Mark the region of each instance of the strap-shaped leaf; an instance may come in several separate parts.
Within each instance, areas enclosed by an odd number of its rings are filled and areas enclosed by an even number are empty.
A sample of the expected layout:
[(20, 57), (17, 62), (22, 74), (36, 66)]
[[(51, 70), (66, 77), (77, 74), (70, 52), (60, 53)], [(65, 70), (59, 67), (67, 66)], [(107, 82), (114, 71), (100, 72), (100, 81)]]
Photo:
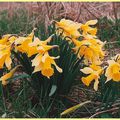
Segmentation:
[(57, 86), (56, 85), (52, 85), (52, 87), (50, 91), (49, 96), (52, 96), (55, 92), (57, 88)]
[(60, 114), (62, 116), (70, 113), (75, 111), (77, 109), (88, 103), (92, 102), (90, 101), (85, 101), (87, 102), (83, 102), (72, 107), (71, 107), (64, 111)]

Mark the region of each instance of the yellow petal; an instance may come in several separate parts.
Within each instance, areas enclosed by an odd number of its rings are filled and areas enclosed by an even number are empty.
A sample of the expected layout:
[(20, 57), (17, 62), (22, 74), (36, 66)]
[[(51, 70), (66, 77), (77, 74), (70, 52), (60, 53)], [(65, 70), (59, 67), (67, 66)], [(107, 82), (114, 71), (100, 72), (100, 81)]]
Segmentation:
[(48, 39), (44, 41), (44, 45), (45, 44), (49, 43), (52, 39), (53, 35), (51, 35)]
[(72, 40), (75, 45), (80, 47), (82, 44), (82, 42), (75, 39), (72, 39)]
[(39, 65), (42, 58), (42, 55), (39, 54), (37, 55), (36, 56), (32, 61), (32, 66), (38, 66)]
[(44, 63), (46, 59), (50, 57), (47, 51), (42, 58), (41, 62), (42, 61)]
[(33, 55), (37, 54), (38, 52), (37, 47), (28, 47), (28, 50), (26, 52), (29, 58), (30, 57)]
[(17, 38), (18, 37), (12, 36), (9, 38), (9, 41), (11, 44), (14, 43)]
[(92, 36), (96, 35), (97, 31), (97, 28), (92, 28), (88, 30), (88, 34), (89, 32)]
[(54, 64), (57, 70), (61, 73), (64, 71), (60, 68), (60, 66), (59, 68), (55, 62), (52, 64)]
[(115, 64), (115, 61), (113, 60), (109, 60), (107, 61), (109, 65)]
[(98, 89), (99, 80), (97, 78), (94, 83), (94, 90), (97, 91)]
[(94, 25), (98, 22), (97, 18), (96, 20), (91, 20), (87, 22), (86, 21), (86, 25)]
[(37, 66), (35, 66), (33, 73), (40, 71), (43, 69), (43, 64), (41, 63)]
[(4, 57), (0, 58), (0, 69), (4, 67), (3, 66), (5, 62), (6, 56), (2, 56)]
[(11, 68), (12, 61), (10, 55), (8, 55), (5, 60), (5, 64), (9, 71)]
[(26, 37), (19, 37), (16, 39), (14, 44), (17, 45), (23, 43), (26, 39)]
[(79, 70), (85, 74), (89, 74), (93, 72), (93, 71), (90, 67), (86, 67), (82, 69)]
[(93, 64), (89, 66), (91, 67), (89, 68), (91, 68), (95, 71), (100, 70), (102, 68), (100, 66)]

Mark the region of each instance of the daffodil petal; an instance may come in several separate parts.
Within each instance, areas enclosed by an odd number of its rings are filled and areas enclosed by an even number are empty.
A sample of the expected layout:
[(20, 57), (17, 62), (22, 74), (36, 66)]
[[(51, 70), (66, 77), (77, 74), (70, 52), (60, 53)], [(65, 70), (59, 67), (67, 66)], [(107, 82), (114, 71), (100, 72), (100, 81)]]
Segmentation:
[(97, 91), (98, 89), (99, 80), (97, 78), (94, 83), (94, 90)]
[(32, 61), (32, 66), (38, 66), (42, 58), (43, 57), (39, 54), (37, 55), (36, 56)]
[(57, 70), (61, 73), (64, 71), (60, 68), (60, 66), (59, 68), (55, 62), (54, 63), (54, 64)]
[(87, 23), (86, 21), (86, 25), (94, 25), (98, 22), (97, 18), (96, 20), (89, 20)]
[(85, 74), (91, 74), (93, 71), (91, 68), (87, 67), (84, 68), (79, 70)]
[(7, 68), (10, 69), (11, 69), (12, 59), (11, 61), (10, 55), (6, 57), (5, 62)]

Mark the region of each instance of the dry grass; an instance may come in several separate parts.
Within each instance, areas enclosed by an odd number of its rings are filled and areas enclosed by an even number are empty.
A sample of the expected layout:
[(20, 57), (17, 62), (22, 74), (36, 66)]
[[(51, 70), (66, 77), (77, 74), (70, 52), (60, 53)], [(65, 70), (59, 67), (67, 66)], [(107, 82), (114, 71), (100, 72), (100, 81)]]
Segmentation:
[(120, 17), (120, 11), (119, 13), (120, 7), (120, 3), (104, 2), (34, 2), (24, 3), (20, 2), (16, 3), (17, 2), (12, 3), (8, 2), (7, 3), (3, 2), (4, 3), (0, 3), (0, 10), (7, 9), (9, 12), (9, 16), (11, 16), (14, 14), (13, 11), (19, 8), (22, 8), (27, 10), (29, 16), (34, 15), (36, 16), (36, 22), (40, 21), (44, 21), (45, 20), (46, 25), (48, 25), (52, 19), (64, 18), (68, 18), (73, 20), (76, 21), (80, 22), (84, 22), (90, 19), (95, 19), (101, 17), (106, 16), (110, 19), (112, 19)]

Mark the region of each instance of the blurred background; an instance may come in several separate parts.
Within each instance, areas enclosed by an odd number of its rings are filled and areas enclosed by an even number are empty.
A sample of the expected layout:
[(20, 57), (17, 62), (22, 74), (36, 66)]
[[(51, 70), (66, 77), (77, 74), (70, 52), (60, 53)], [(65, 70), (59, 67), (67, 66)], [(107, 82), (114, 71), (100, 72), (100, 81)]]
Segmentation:
[(8, 11), (8, 15), (10, 19), (14, 14), (15, 13), (13, 12), (18, 13), (18, 10), (22, 9), (23, 10), (28, 14), (28, 18), (34, 16), (35, 18), (35, 22), (41, 21), (41, 22), (45, 21), (46, 24), (48, 24), (50, 20), (54, 19), (63, 18), (63, 17), (66, 18), (72, 19), (72, 20), (80, 22), (84, 22), (90, 19), (94, 19), (107, 16), (108, 19), (114, 19), (120, 17), (120, 3), (104, 2), (4, 2), (0, 3), (0, 11)]

